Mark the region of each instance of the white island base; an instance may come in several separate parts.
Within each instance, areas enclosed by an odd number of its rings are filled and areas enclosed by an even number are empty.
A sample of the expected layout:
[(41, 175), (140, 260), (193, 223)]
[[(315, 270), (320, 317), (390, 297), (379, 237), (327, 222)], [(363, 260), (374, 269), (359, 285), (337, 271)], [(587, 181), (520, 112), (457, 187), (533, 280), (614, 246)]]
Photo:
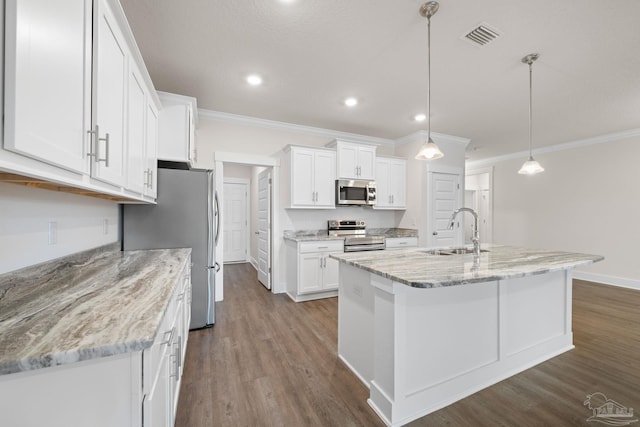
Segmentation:
[(339, 319), (338, 355), (370, 390), (369, 404), (387, 425), (400, 426), (446, 406), (482, 389), (573, 348), (571, 321), (571, 304), (572, 300), (571, 269), (530, 276), (477, 283), (430, 288), (415, 288), (341, 262), (340, 269)]

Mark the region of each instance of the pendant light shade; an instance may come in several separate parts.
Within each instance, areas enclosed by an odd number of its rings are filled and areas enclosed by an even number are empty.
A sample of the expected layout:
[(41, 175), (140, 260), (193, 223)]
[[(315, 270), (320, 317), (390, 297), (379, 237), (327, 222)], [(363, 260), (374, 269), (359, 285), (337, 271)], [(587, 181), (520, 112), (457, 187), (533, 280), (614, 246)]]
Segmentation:
[(430, 94), (430, 19), (439, 10), (439, 3), (435, 1), (429, 1), (421, 6), (419, 13), (427, 19), (427, 28), (428, 32), (427, 43), (428, 47), (427, 64), (427, 111), (426, 115), (427, 121), (427, 139), (416, 156), (414, 157), (418, 160), (433, 160), (441, 158), (445, 155), (442, 152), (432, 139), (431, 136)]
[(444, 155), (434, 141), (430, 137), (428, 141), (423, 145), (418, 153), (415, 157), (418, 160), (432, 160), (442, 158)]
[(522, 62), (529, 65), (529, 158), (522, 166), (518, 172), (519, 174), (534, 175), (544, 171), (544, 168), (532, 157), (532, 64), (539, 58), (539, 54), (536, 53), (530, 54), (522, 58)]

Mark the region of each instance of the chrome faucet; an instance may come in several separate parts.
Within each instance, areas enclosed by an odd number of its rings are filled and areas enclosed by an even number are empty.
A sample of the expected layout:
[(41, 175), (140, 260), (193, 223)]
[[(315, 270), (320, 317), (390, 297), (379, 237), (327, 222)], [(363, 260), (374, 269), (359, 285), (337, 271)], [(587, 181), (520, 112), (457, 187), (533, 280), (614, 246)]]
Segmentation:
[(470, 212), (474, 216), (474, 220), (473, 235), (471, 239), (473, 244), (473, 248), (474, 256), (479, 257), (480, 255), (480, 243), (478, 227), (478, 215), (472, 208), (463, 207), (454, 211), (450, 218), (450, 223), (448, 229), (452, 230), (454, 228), (456, 216), (461, 212)]

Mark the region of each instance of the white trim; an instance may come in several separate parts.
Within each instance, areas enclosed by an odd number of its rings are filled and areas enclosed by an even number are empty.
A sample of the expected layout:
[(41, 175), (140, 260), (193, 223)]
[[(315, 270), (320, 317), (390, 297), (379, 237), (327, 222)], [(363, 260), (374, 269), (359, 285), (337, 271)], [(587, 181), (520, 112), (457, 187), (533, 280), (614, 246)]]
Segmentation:
[(216, 151), (214, 154), (214, 161), (219, 162), (237, 163), (254, 166), (274, 167), (280, 165), (280, 159), (274, 157), (230, 152), (224, 152)]
[(243, 184), (247, 185), (247, 189), (249, 189), (250, 183), (250, 179), (244, 178), (227, 177), (223, 177), (223, 183), (225, 184), (229, 183), (230, 184)]
[(353, 142), (371, 143), (377, 145), (383, 145), (394, 146), (395, 142), (390, 139), (369, 136), (346, 132), (295, 124), (241, 115), (203, 109), (199, 109), (198, 113), (200, 117), (224, 122), (241, 124), (273, 129), (289, 131), (335, 139), (347, 139)]
[(573, 273), (573, 278), (602, 284), (626, 288), (640, 290), (640, 280), (630, 279), (594, 273), (584, 272), (576, 270)]
[[(630, 130), (602, 135), (584, 139), (539, 148), (532, 151), (534, 155), (555, 152), (584, 147), (592, 145), (623, 140), (633, 137), (640, 136), (640, 128)], [(477, 168), (508, 160), (523, 158), (529, 157), (529, 151), (521, 151), (515, 153), (507, 154), (479, 160), (467, 162), (467, 169)]]

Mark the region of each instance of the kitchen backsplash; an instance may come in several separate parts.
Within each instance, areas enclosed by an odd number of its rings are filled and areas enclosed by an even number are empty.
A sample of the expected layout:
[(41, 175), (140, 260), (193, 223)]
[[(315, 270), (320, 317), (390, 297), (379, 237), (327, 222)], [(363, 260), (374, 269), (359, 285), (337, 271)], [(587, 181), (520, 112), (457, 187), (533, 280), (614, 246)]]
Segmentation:
[(335, 209), (325, 210), (285, 209), (286, 215), (281, 220), (281, 226), (283, 230), (314, 230), (327, 228), (327, 220), (334, 219), (360, 219), (365, 220), (368, 228), (389, 228), (397, 226), (396, 219), (394, 211), (374, 210), (372, 208), (356, 207), (340, 207)]

